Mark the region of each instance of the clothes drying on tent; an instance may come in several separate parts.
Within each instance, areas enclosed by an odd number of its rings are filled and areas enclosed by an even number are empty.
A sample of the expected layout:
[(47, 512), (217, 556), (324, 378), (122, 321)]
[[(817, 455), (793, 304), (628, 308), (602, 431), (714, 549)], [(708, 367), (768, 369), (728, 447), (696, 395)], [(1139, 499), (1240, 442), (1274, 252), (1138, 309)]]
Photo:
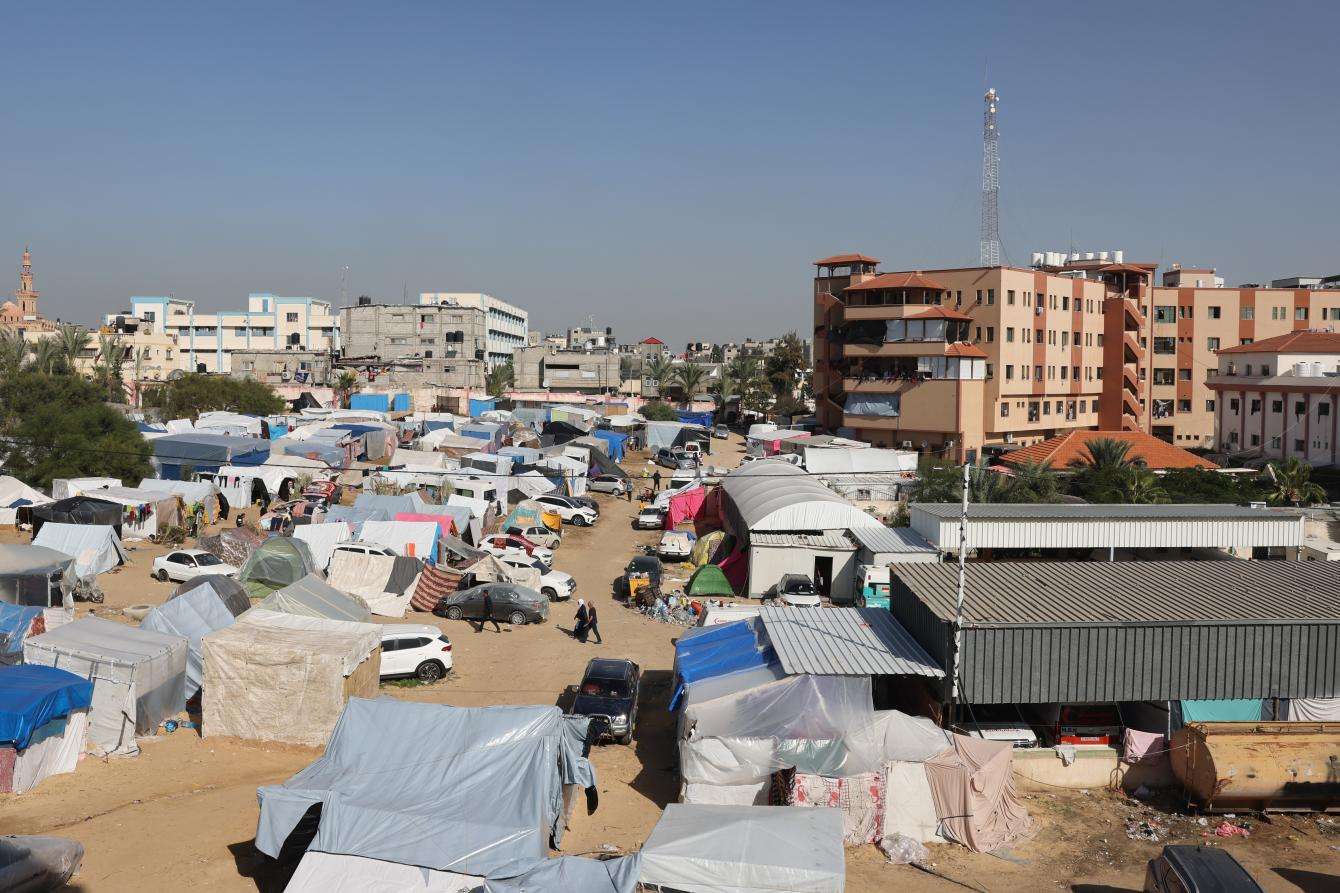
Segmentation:
[(237, 578), (253, 600), (264, 598), (272, 592), (287, 586), (316, 571), (310, 551), (304, 542), (289, 537), (273, 536), (266, 540), (254, 551), (241, 568)]
[(191, 589), (183, 595), (168, 600), (152, 609), (139, 624), (141, 629), (173, 636), (184, 637), (187, 641), (187, 654), (185, 670), (185, 684), (183, 705), (200, 691), (203, 675), (202, 641), (204, 636), (230, 625), (235, 621), (235, 616), (211, 587), (202, 586)]
[(42, 665), (21, 665), (0, 672), (0, 793), (22, 793), (31, 790), (47, 777), (74, 771), (85, 746), (88, 727), (88, 712), (93, 696), (93, 684), (65, 670)]
[(58, 522), (45, 523), (33, 541), (33, 545), (47, 547), (70, 556), (75, 560), (74, 568), (76, 576), (82, 579), (91, 579), (97, 575), (109, 571), (126, 563), (129, 559), (113, 527), (104, 525), (69, 524)]

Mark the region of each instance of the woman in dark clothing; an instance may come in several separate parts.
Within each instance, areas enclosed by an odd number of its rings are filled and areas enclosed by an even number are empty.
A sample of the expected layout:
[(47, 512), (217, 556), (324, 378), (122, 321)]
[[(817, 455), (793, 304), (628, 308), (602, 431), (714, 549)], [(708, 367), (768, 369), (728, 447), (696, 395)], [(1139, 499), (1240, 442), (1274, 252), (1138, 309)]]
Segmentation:
[(579, 600), (575, 618), (575, 625), (573, 635), (580, 642), (585, 643), (587, 638), (588, 628), (588, 610), (584, 600)]

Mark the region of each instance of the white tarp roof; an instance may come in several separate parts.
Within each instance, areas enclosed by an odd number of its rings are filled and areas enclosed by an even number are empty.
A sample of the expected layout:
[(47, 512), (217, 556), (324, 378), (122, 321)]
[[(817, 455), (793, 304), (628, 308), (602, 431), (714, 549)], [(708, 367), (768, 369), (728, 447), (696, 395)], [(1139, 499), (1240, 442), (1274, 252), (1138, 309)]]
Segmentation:
[(641, 882), (693, 893), (842, 893), (845, 886), (845, 857), (843, 849), (843, 817), (840, 809), (816, 807), (738, 806), (670, 803), (642, 848)]
[(263, 465), (296, 468), (304, 468), (323, 471), (329, 470), (330, 466), (326, 462), (294, 454), (277, 454), (272, 452), (266, 459)]
[(522, 492), (526, 498), (531, 498), (549, 493), (556, 489), (551, 481), (538, 471), (527, 471), (511, 477), (512, 487)]
[(484, 879), (479, 877), (429, 869), (365, 857), (327, 853), (310, 850), (304, 854), (283, 893), (471, 893), (480, 889)]
[(646, 418), (636, 413), (630, 414), (608, 416), (606, 420), (611, 428), (632, 428), (644, 423)]
[(468, 448), (476, 451), (482, 439), (459, 435), (447, 428), (440, 428), (426, 433), (419, 439), (418, 444), (421, 449), (425, 447), (434, 450), (442, 448), (452, 448), (457, 449)]
[(86, 477), (82, 478), (62, 479), (52, 479), (52, 497), (57, 500), (72, 496), (76, 496), (106, 487), (113, 487), (122, 485), (120, 479), (104, 477)]
[(112, 486), (103, 489), (84, 491), (84, 495), (123, 505), (132, 506), (146, 504), (156, 504), (172, 497), (174, 494), (159, 490), (118, 486)]
[(877, 474), (898, 474), (916, 472), (919, 455), (915, 452), (877, 448), (857, 449), (818, 447), (806, 449), (804, 453), (805, 469), (809, 474), (849, 474), (854, 473)]
[(201, 689), (203, 675), (202, 638), (208, 634), (231, 625), (236, 619), (222, 599), (209, 586), (198, 586), (152, 609), (141, 622), (140, 629), (187, 638), (188, 648), (185, 672), (185, 699), (189, 700)]
[(437, 522), (417, 521), (381, 521), (369, 520), (364, 523), (359, 535), (362, 541), (381, 545), (391, 549), (400, 555), (411, 555), (408, 544), (413, 544), (413, 555), (422, 559), (427, 559), (432, 555), (435, 542), (440, 533), (440, 526)]
[(31, 544), (47, 547), (71, 556), (75, 559), (75, 572), (78, 577), (89, 578), (116, 568), (129, 559), (113, 527), (108, 525), (90, 525), (48, 522), (43, 524)]
[(371, 614), (365, 603), (357, 596), (339, 590), (313, 574), (308, 574), (291, 584), (274, 592), (259, 603), (257, 608), (298, 616), (361, 623), (371, 623)]
[(395, 452), (393, 460), (395, 465), (404, 467), (408, 469), (442, 469), (447, 467), (446, 461), (448, 457), (443, 453), (430, 450), (418, 450), (398, 447)]
[(188, 504), (203, 501), (212, 495), (217, 495), (219, 490), (212, 482), (204, 481), (192, 481), (170, 480), (154, 478), (147, 478), (140, 481), (139, 489), (160, 491), (180, 496)]
[(293, 538), (301, 540), (307, 544), (312, 555), (315, 567), (324, 570), (329, 566), (335, 545), (354, 539), (351, 525), (345, 521), (331, 521), (322, 523), (295, 526), (292, 534)]
[(783, 462), (756, 462), (741, 467), (725, 476), (721, 483), (729, 509), (733, 509), (740, 534), (750, 531), (838, 530), (882, 525), (879, 520), (859, 509), (798, 468)]
[(8, 507), (21, 500), (25, 500), (30, 504), (36, 505), (52, 502), (51, 498), (13, 477), (6, 475), (0, 477), (0, 507)]
[(221, 466), (216, 474), (220, 477), (237, 478), (257, 478), (263, 481), (267, 489), (272, 496), (278, 493), (285, 480), (297, 480), (298, 472), (294, 469), (276, 465), (258, 465), (256, 466)]

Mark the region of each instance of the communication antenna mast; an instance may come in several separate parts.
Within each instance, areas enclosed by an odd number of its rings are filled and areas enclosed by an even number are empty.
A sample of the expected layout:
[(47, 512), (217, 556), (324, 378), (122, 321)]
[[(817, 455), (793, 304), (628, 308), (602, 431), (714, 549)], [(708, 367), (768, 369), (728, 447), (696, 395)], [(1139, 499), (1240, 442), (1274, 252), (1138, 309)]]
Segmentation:
[(982, 192), (982, 201), (980, 235), (980, 262), (982, 266), (991, 267), (999, 266), (1001, 262), (1001, 248), (999, 230), (999, 152), (996, 116), (999, 96), (992, 87), (985, 92), (984, 101)]

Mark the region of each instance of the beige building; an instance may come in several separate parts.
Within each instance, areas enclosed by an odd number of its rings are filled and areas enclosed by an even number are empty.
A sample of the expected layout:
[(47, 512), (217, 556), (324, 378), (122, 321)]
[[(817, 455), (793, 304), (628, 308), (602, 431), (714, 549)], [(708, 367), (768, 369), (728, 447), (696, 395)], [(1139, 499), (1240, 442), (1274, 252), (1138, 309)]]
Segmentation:
[(330, 352), (291, 350), (242, 350), (233, 352), (231, 377), (257, 380), (274, 386), (291, 385), (318, 387), (329, 386), (332, 382), (332, 360)]
[(501, 299), (484, 293), (452, 292), (420, 293), (420, 304), (479, 309), (484, 314), (485, 326), (484, 346), (486, 366), (490, 369), (511, 361), (516, 350), (523, 348), (529, 344), (529, 320), (527, 311)]
[(545, 390), (602, 394), (618, 391), (622, 383), (620, 375), (620, 353), (608, 350), (565, 350), (550, 346), (536, 346), (517, 351), (515, 355), (514, 383), (517, 390)]
[(486, 308), (457, 303), (422, 303), (418, 305), (376, 304), (361, 297), (358, 304), (340, 311), (342, 341), (344, 346), (341, 366), (357, 366), (365, 370), (395, 370), (417, 386), (437, 385), (458, 388), (483, 388), (488, 369), (489, 317)]

